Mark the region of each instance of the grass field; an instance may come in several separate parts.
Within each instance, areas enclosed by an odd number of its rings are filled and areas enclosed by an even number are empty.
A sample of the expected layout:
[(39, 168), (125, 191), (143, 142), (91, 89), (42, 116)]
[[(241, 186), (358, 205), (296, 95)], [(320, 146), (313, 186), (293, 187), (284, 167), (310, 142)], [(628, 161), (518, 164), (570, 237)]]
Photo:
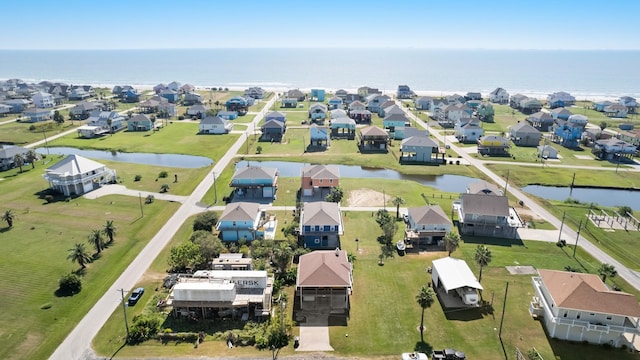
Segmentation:
[[(60, 125), (58, 125), (52, 121), (35, 124), (19, 122), (14, 122), (0, 125), (0, 143), (7, 143), (21, 146), (42, 140), (47, 137), (61, 133), (80, 125), (80, 122), (74, 121), (73, 125), (68, 121)], [(31, 125), (35, 125), (36, 129), (30, 130)]]
[[(425, 344), (420, 341), (419, 325), (421, 311), (414, 298), (420, 286), (430, 281), (430, 275), (424, 271), (433, 260), (445, 256), (443, 252), (409, 254), (385, 260), (383, 266), (378, 265), (379, 245), (376, 240), (380, 230), (368, 212), (348, 212), (344, 218), (345, 234), (341, 240), (341, 248), (356, 255), (350, 317), (347, 326), (330, 326), (331, 343), (337, 356), (395, 359), (399, 353), (420, 349), (451, 347), (464, 350), (469, 358), (493, 360), (504, 357), (498, 334), (506, 284), (509, 283), (502, 340), (511, 359), (517, 346), (524, 352), (534, 347), (547, 359), (574, 360), (589, 358), (601, 358), (638, 359), (634, 355), (618, 350), (606, 349), (602, 347), (551, 340), (547, 338), (540, 322), (533, 320), (527, 310), (533, 294), (530, 275), (510, 275), (504, 267), (508, 265), (532, 265), (537, 268), (556, 269), (560, 270), (569, 265), (587, 272), (594, 272), (598, 264), (579, 249), (576, 260), (568, 252), (550, 243), (490, 239), (489, 247), (494, 259), (483, 272), (484, 299), (490, 304), (484, 308), (461, 311), (445, 311), (437, 301), (425, 313)], [(156, 341), (150, 341), (140, 345), (121, 347), (124, 334), (122, 312), (118, 308), (93, 342), (98, 354), (110, 356), (117, 352), (118, 357), (167, 356), (195, 357), (212, 355), (225, 357), (246, 356), (260, 357), (267, 355), (250, 347), (227, 349), (223, 341), (207, 340), (196, 348), (191, 344), (162, 344)], [(164, 276), (168, 248), (185, 240), (192, 231), (188, 220), (145, 275), (142, 284), (148, 289), (156, 288)], [(465, 259), (476, 275), (479, 269), (472, 259), (478, 241), (487, 239), (466, 238), (453, 257)], [(217, 323), (204, 330), (211, 332), (227, 329), (232, 324)], [(142, 311), (142, 302), (136, 308), (127, 310), (131, 316)], [(283, 356), (294, 354), (291, 344), (281, 352)], [(153, 304), (151, 291), (145, 301), (149, 304)], [(356, 254), (355, 237), (360, 239), (358, 246), (360, 252)], [(280, 220), (284, 214), (279, 212), (277, 216)], [(294, 334), (298, 334), (298, 329), (294, 327)], [(289, 289), (290, 297), (294, 289)]]
[(126, 152), (171, 153), (205, 156), (215, 160), (220, 158), (237, 139), (239, 135), (232, 134), (222, 135), (198, 135), (198, 124), (191, 122), (175, 122), (159, 131), (135, 132), (123, 131), (110, 136), (88, 139), (79, 138), (76, 134), (71, 134), (48, 143), (52, 146), (66, 146), (84, 149), (95, 149), (114, 150)]
[[(4, 275), (0, 281), (6, 296), (0, 318), (0, 359), (46, 359), (90, 308), (177, 208), (179, 204), (157, 201), (150, 205), (145, 205), (144, 217), (140, 218), (139, 199), (120, 196), (111, 196), (93, 200), (81, 198), (47, 204), (37, 195), (48, 187), (41, 177), (45, 167), (37, 166), (33, 169), (25, 167), (25, 172), (19, 175), (17, 169), (1, 173), (3, 178), (0, 182), (0, 201), (2, 211), (12, 209), (16, 216), (13, 228), (0, 227), (0, 252), (4, 254), (0, 269)], [(59, 297), (55, 295), (59, 278), (64, 274), (80, 268), (66, 259), (69, 250), (75, 242), (82, 242), (91, 250), (86, 238), (92, 229), (99, 229), (108, 220), (113, 220), (118, 230), (114, 244), (109, 246), (98, 260), (88, 265), (83, 277), (83, 290), (73, 297)]]

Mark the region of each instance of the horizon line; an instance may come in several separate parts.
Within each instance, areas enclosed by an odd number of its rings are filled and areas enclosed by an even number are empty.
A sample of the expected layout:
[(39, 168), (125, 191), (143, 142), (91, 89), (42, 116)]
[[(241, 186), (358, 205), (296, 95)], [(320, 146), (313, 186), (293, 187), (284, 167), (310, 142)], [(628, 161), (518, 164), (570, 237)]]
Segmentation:
[(320, 46), (315, 47), (169, 47), (163, 48), (159, 47), (141, 48), (0, 48), (0, 51), (118, 51), (167, 50), (267, 50), (271, 49), (278, 50), (319, 50), (342, 49), (377, 50), (436, 50), (459, 51), (467, 51), (471, 50), (476, 51), (556, 51), (560, 52), (581, 51), (640, 51), (640, 48), (577, 48), (573, 49), (561, 48), (493, 48), (489, 47), (485, 48), (479, 47), (458, 48), (438, 47), (417, 47), (413, 46), (407, 47), (394, 46), (380, 47), (362, 47)]

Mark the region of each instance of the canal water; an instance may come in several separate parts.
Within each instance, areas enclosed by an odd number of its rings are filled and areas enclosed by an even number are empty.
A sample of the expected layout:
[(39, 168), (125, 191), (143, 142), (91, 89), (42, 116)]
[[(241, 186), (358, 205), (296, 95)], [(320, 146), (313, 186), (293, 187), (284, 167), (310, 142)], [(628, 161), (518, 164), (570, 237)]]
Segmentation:
[(65, 155), (74, 154), (89, 158), (131, 163), (180, 168), (198, 168), (208, 166), (213, 164), (213, 160), (207, 157), (178, 154), (133, 153), (128, 153), (112, 151), (96, 150), (86, 150), (69, 147), (51, 147), (47, 148), (37, 148), (36, 152), (40, 154), (61, 154)]
[(640, 210), (640, 191), (636, 190), (609, 189), (593, 188), (575, 188), (571, 191), (570, 187), (559, 187), (535, 185), (530, 185), (520, 189), (525, 192), (545, 199), (562, 201), (571, 198), (586, 203), (596, 203), (600, 205), (613, 207), (626, 205), (635, 210)]

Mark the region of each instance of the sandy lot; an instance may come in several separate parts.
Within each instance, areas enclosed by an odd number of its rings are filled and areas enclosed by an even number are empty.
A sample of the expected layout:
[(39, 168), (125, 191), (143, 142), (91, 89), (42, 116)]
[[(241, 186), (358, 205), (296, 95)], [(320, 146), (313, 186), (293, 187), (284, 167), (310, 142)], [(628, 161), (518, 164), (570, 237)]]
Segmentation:
[[(369, 189), (358, 189), (350, 192), (348, 198), (347, 203), (349, 207), (368, 206), (378, 206), (382, 207), (384, 200), (384, 193)], [(387, 196), (386, 200), (389, 201), (391, 197)]]

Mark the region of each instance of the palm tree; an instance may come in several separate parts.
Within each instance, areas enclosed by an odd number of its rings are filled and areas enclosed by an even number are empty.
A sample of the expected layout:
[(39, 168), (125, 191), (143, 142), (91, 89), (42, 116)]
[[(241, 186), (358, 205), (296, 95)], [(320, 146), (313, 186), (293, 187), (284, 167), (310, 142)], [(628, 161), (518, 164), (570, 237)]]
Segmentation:
[(14, 162), (16, 166), (18, 166), (20, 169), (20, 173), (24, 172), (23, 171), (22, 166), (24, 165), (25, 159), (23, 155), (21, 154), (16, 154), (13, 159)]
[(617, 272), (614, 266), (610, 264), (604, 263), (598, 268), (598, 273), (602, 278), (602, 282), (604, 283), (608, 277), (612, 278), (616, 276)]
[(26, 154), (26, 161), (30, 163), (32, 165), (32, 169), (35, 168), (35, 161), (36, 161), (38, 157), (37, 153), (33, 150), (29, 150)]
[(459, 246), (460, 238), (458, 234), (453, 232), (447, 232), (444, 238), (445, 243), (445, 247), (448, 252), (449, 257), (450, 256), (452, 252), (456, 251)]
[(117, 229), (113, 223), (113, 220), (107, 220), (105, 225), (104, 225), (102, 230), (103, 234), (109, 238), (109, 243), (113, 243), (114, 237), (117, 233)]
[(406, 203), (404, 199), (401, 197), (397, 196), (393, 198), (392, 203), (392, 204), (396, 206), (396, 219), (400, 218), (399, 217), (399, 208), (400, 206), (405, 204)]
[(88, 237), (88, 243), (92, 245), (96, 250), (97, 253), (100, 254), (104, 246), (104, 240), (102, 236), (102, 232), (99, 230), (94, 230), (93, 229)]
[(15, 215), (11, 209), (7, 210), (6, 210), (3, 215), (2, 218), (3, 221), (7, 222), (9, 228), (11, 228), (13, 226), (13, 222), (15, 218)]
[(480, 267), (479, 277), (478, 281), (481, 282), (482, 274), (483, 267), (487, 266), (491, 261), (492, 259), (492, 255), (490, 250), (484, 245), (478, 245), (475, 252), (475, 259), (477, 263)]
[(436, 294), (432, 288), (425, 285), (423, 285), (420, 289), (416, 297), (416, 302), (420, 305), (422, 309), (420, 330), (422, 343), (424, 340), (423, 333), (424, 327), (424, 317), (425, 309), (430, 307), (435, 301)]
[(69, 253), (68, 254), (67, 259), (73, 261), (71, 262), (76, 262), (80, 265), (82, 269), (86, 268), (86, 263), (91, 262), (91, 256), (87, 251), (83, 243), (76, 243), (73, 248), (69, 249)]

